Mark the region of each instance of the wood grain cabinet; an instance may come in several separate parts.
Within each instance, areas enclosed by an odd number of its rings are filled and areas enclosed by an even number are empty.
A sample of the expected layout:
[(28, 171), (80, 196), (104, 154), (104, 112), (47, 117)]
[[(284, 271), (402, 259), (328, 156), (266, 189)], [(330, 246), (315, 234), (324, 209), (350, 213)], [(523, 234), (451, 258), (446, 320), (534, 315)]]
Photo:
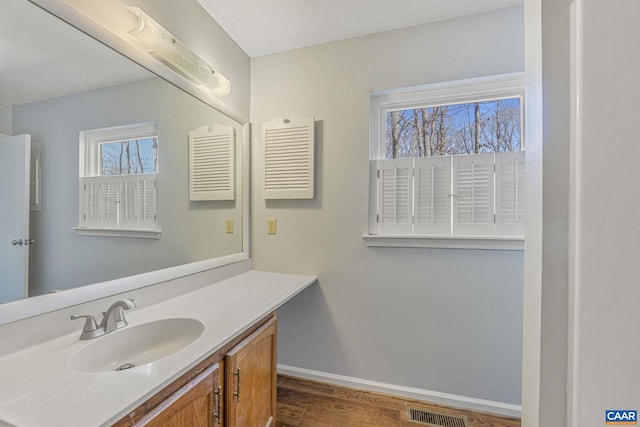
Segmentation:
[(275, 313), (256, 324), (246, 332), (235, 339), (222, 349), (209, 357), (113, 425), (115, 427), (133, 426), (166, 427), (260, 427), (275, 426), (276, 388), (277, 321)]
[(227, 427), (247, 427), (251, 426), (260, 427), (275, 425), (276, 395), (276, 350), (277, 324), (273, 318), (245, 340), (232, 349), (225, 357), (226, 375), (226, 389)]

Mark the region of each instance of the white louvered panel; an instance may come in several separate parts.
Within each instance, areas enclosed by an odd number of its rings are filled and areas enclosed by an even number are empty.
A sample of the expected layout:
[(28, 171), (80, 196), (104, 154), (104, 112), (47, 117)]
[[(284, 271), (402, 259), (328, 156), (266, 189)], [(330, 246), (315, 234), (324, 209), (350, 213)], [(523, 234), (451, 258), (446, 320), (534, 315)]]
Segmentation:
[(140, 175), (89, 177), (80, 178), (81, 196), (80, 227), (157, 229), (157, 200), (156, 196), (157, 174)]
[(414, 191), (415, 207), (415, 232), (419, 234), (440, 235), (451, 235), (451, 200), (450, 196), (452, 157), (445, 157), (415, 158), (415, 187)]
[(211, 127), (204, 126), (189, 133), (190, 167), (190, 200), (194, 201), (211, 200), (235, 200), (235, 135), (233, 127), (215, 125)]
[(80, 179), (80, 187), (82, 198), (80, 217), (80, 224), (83, 226), (118, 226), (119, 183), (117, 177), (86, 177)]
[(157, 213), (157, 202), (156, 197), (157, 193), (156, 189), (157, 185), (157, 174), (155, 177), (148, 179), (144, 179), (138, 180), (137, 186), (137, 195), (139, 210), (139, 215), (138, 213), (139, 220), (145, 223), (156, 223)]
[(494, 235), (494, 173), (493, 168), (494, 154), (477, 154), (475, 155), (464, 155), (454, 156), (453, 162), (454, 184), (454, 229), (454, 233), (460, 235)]
[(135, 184), (135, 180), (129, 179), (122, 179), (120, 183), (120, 190), (122, 197), (121, 206), (122, 204), (122, 212), (121, 223), (135, 223), (137, 219), (137, 201)]
[(509, 236), (524, 236), (525, 216), (525, 152), (521, 151), (519, 152), (512, 152), (496, 153), (496, 227), (499, 234)]
[(157, 228), (157, 205), (156, 196), (157, 174), (145, 174), (122, 177), (120, 186), (121, 192), (121, 209), (120, 228), (153, 229)]
[(314, 197), (314, 119), (301, 117), (284, 118), (280, 117), (263, 124), (264, 163), (263, 198), (268, 199), (310, 199)]
[(118, 183), (111, 180), (106, 180), (97, 184), (98, 186), (100, 194), (100, 220), (102, 223), (111, 222), (117, 223), (118, 217), (118, 205), (119, 187)]
[(379, 211), (379, 221), (382, 233), (393, 234), (403, 234), (410, 233), (412, 229), (413, 191), (413, 159), (391, 159), (379, 161), (379, 198), (380, 202)]

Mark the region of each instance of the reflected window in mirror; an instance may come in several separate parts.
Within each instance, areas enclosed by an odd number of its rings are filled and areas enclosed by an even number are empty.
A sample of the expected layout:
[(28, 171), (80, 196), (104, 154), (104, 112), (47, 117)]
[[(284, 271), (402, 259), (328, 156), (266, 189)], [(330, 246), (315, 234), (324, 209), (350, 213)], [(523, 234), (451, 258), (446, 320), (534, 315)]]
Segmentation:
[(97, 235), (158, 238), (160, 231), (157, 212), (158, 150), (158, 130), (156, 122), (152, 122), (84, 131), (80, 133), (79, 221), (78, 233), (82, 234)]

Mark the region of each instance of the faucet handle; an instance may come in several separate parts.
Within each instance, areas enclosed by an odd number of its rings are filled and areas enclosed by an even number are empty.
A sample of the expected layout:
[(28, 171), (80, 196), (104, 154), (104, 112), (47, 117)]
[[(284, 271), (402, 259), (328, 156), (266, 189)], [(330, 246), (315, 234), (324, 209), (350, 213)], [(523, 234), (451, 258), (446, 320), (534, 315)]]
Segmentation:
[(115, 315), (116, 329), (127, 326), (129, 324), (128, 323), (125, 317), (124, 311), (122, 307), (117, 307), (115, 310)]
[(82, 319), (82, 318), (86, 319), (83, 328), (80, 338), (81, 340), (85, 340), (95, 338), (103, 334), (104, 331), (98, 327), (94, 317), (91, 315), (73, 315), (69, 317), (71, 320)]

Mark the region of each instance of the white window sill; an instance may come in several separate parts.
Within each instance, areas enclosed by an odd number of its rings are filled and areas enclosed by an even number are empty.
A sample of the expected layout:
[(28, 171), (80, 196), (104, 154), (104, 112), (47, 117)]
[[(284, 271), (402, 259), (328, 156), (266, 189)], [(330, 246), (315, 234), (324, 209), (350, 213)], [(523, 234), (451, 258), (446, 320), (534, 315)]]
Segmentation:
[(108, 228), (98, 228), (76, 227), (71, 228), (75, 230), (77, 235), (82, 236), (120, 237), (154, 239), (159, 239), (161, 235), (161, 230), (130, 229)]
[(364, 234), (363, 238), (368, 247), (391, 247), (414, 248), (435, 248), (458, 249), (510, 250), (517, 251), (524, 251), (524, 237), (518, 237), (475, 236), (429, 236), (407, 235), (378, 235)]

